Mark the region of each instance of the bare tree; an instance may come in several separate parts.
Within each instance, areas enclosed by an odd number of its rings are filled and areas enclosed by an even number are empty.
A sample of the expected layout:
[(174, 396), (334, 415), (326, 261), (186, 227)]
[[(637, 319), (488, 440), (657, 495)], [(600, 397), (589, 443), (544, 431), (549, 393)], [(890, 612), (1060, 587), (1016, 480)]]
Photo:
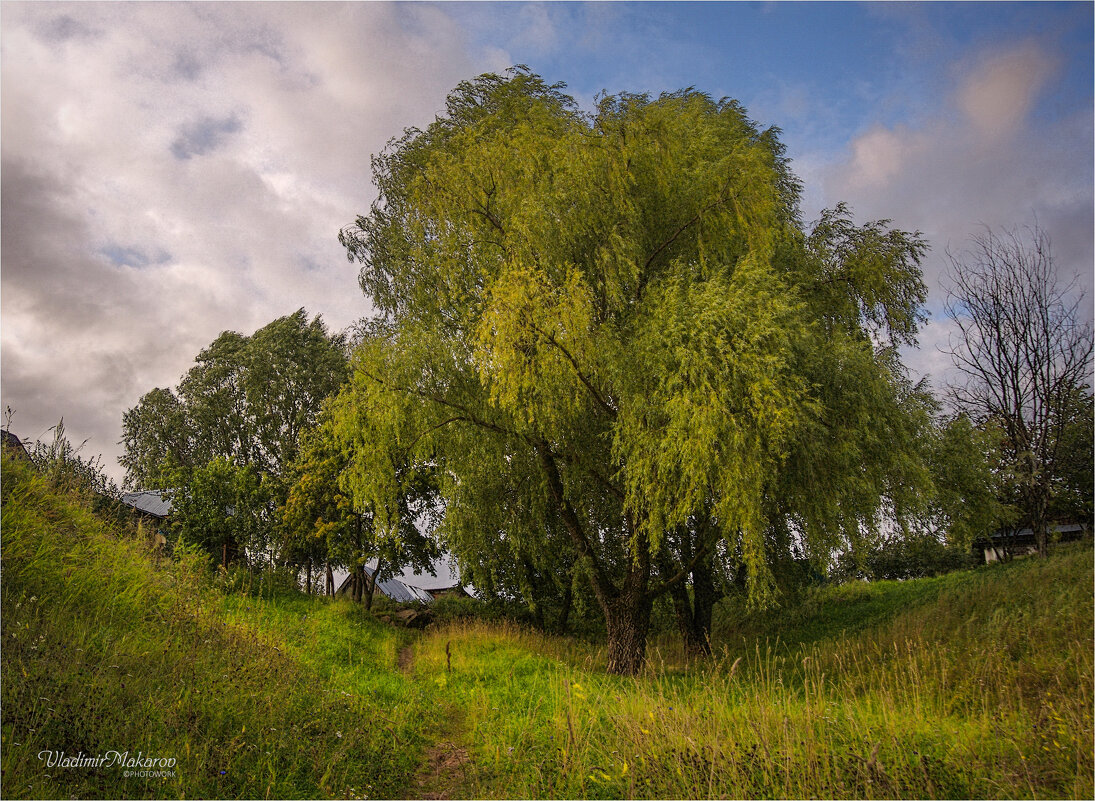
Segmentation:
[(1039, 554), (1046, 554), (1049, 513), (1057, 474), (1065, 458), (1063, 434), (1077, 393), (1088, 391), (1092, 353), (1092, 327), (1084, 311), (1085, 294), (1077, 288), (1077, 279), (1060, 281), (1046, 232), (1037, 226), (996, 233), (989, 229), (972, 238), (973, 248), (958, 255), (950, 254), (946, 310), (958, 329), (951, 339), (950, 355), (964, 378), (949, 388), (955, 405), (982, 425), (999, 431), (1002, 463), (1010, 496), (1007, 500), (1018, 510), (1018, 527), (1029, 526), (1035, 534)]

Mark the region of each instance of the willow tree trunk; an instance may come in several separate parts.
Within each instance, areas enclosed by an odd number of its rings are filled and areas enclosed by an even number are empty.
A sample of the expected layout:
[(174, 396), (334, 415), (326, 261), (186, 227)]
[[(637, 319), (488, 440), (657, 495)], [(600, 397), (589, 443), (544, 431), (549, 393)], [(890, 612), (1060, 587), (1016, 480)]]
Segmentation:
[(686, 655), (690, 658), (705, 657), (710, 655), (710, 632), (711, 610), (709, 605), (705, 612), (699, 596), (689, 597), (688, 589), (683, 582), (671, 588), (670, 592), (679, 631), (682, 638)]
[(644, 592), (624, 592), (604, 606), (608, 639), (607, 647), (608, 653), (607, 671), (622, 675), (636, 675), (641, 669), (645, 661), (646, 647), (649, 630), (652, 606), (652, 599)]
[(644, 664), (653, 598), (648, 591), (651, 573), (649, 541), (645, 533), (628, 519), (625, 535), (629, 546), (625, 549), (626, 571), (619, 586), (609, 576), (605, 564), (599, 561), (581, 519), (567, 498), (555, 459), (547, 442), (541, 441), (536, 448), (550, 494), (579, 555), (590, 567), (590, 584), (605, 616), (608, 641), (608, 672), (624, 675), (636, 675)]

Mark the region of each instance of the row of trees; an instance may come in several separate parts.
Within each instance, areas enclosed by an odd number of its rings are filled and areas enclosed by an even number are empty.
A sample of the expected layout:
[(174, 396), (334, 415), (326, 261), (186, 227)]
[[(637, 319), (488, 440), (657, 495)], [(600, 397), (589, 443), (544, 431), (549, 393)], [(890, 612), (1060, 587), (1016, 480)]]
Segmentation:
[[(440, 551), (434, 539), (425, 535), (436, 494), (408, 487), (402, 499), (403, 524), (389, 535), (374, 525), (371, 510), (355, 500), (346, 465), (354, 449), (352, 407), (338, 400), (348, 387), (349, 354), (356, 341), (347, 334), (330, 335), (320, 316), (310, 320), (304, 309), (270, 323), (250, 336), (226, 331), (196, 357), (196, 363), (174, 389), (158, 388), (146, 394), (123, 418), (124, 465), (129, 486), (161, 489), (169, 493), (176, 536), (201, 546), (225, 566), (243, 564), (252, 568), (289, 567), (305, 571), (308, 592), (317, 569), (326, 569), (326, 592), (333, 592), (333, 568), (344, 568), (351, 573), (353, 599), (371, 601), (376, 583), (407, 565), (429, 570)], [(367, 581), (365, 564), (378, 558), (378, 570)]]
[[(365, 558), (379, 558), (382, 570), (432, 561), (440, 542), (457, 557), (464, 577), (485, 595), (523, 598), (540, 624), (565, 627), (572, 607), (594, 605), (606, 622), (610, 670), (631, 674), (641, 667), (654, 600), (668, 596), (689, 649), (706, 651), (713, 605), (725, 591), (744, 592), (755, 605), (775, 602), (784, 584), (827, 572), (835, 553), (863, 562), (873, 542), (913, 535), (964, 544), (1034, 496), (1009, 496), (1015, 452), (1028, 459), (1031, 440), (973, 402), (972, 383), (948, 418), (926, 386), (910, 382), (897, 349), (915, 341), (926, 293), (919, 266), (927, 246), (921, 237), (880, 222), (858, 225), (842, 204), (808, 227), (799, 219), (799, 192), (775, 129), (760, 130), (738, 105), (689, 90), (657, 97), (628, 94), (601, 97), (593, 114), (582, 114), (559, 87), (519, 68), (458, 85), (443, 115), (425, 130), (409, 129), (372, 160), (378, 196), (370, 211), (339, 235), (376, 315), (351, 337), (331, 336), (301, 311), (248, 337), (224, 333), (174, 390), (153, 390), (124, 418), (129, 481), (172, 489), (184, 534), (233, 559), (251, 552), (278, 563), (346, 565), (366, 600), (372, 589), (361, 571)], [(1066, 380), (1080, 419), (1090, 412), (1090, 344)], [(1058, 425), (1052, 474), (1073, 448)], [(1054, 484), (1039, 498), (1064, 496)]]

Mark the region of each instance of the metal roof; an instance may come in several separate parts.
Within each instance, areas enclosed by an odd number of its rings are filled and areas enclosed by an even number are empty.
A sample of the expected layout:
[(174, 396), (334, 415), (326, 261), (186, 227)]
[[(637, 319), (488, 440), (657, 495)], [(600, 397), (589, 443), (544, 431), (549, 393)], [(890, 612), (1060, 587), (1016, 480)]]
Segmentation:
[[(415, 602), (424, 603), (431, 603), (434, 599), (433, 595), (427, 590), (406, 583), (396, 578), (377, 582), (377, 589), (385, 595), (395, 601), (407, 603)], [(336, 594), (348, 591), (351, 578), (349, 574), (338, 588)], [(372, 576), (376, 567), (365, 567), (364, 571), (367, 576)]]
[(19, 437), (13, 434), (6, 429), (0, 430), (4, 445), (15, 450), (18, 455), (30, 459), (30, 454), (26, 447)]
[(172, 508), (170, 500), (165, 497), (163, 492), (158, 490), (149, 490), (122, 494), (121, 499), (123, 503), (145, 513), (156, 517), (163, 518), (169, 514)]
[[(1049, 524), (1046, 528), (1047, 534), (1065, 535), (1072, 534), (1081, 533), (1086, 529), (1082, 523), (1057, 523), (1055, 524)], [(1010, 530), (999, 530), (992, 533), (991, 538), (994, 540), (1006, 540), (1014, 538), (1033, 538), (1035, 532), (1030, 528), (1025, 528), (1016, 531)]]

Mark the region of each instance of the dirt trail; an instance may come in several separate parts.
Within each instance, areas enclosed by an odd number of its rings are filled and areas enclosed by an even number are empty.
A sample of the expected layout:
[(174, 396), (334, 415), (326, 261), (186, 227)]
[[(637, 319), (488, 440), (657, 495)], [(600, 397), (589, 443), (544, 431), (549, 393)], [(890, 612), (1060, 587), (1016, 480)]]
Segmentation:
[(414, 645), (407, 645), (399, 650), (397, 658), (397, 664), (400, 671), (405, 674), (409, 674), (413, 668), (414, 656)]
[(461, 793), (461, 787), (467, 782), (467, 766), (470, 760), (467, 749), (450, 740), (443, 740), (429, 747), (426, 751), (423, 763), (415, 776), (414, 783), (415, 797), (422, 799), (450, 799), (467, 797)]
[[(470, 760), (467, 749), (458, 743), (463, 728), (462, 711), (456, 707), (448, 706), (439, 710), (435, 725), (439, 740), (426, 749), (410, 789), (410, 797), (422, 799), (453, 799), (467, 797), (461, 791), (467, 780), (467, 766)], [(407, 645), (398, 652), (397, 663), (401, 672), (408, 675), (412, 674), (414, 665), (414, 645)]]

